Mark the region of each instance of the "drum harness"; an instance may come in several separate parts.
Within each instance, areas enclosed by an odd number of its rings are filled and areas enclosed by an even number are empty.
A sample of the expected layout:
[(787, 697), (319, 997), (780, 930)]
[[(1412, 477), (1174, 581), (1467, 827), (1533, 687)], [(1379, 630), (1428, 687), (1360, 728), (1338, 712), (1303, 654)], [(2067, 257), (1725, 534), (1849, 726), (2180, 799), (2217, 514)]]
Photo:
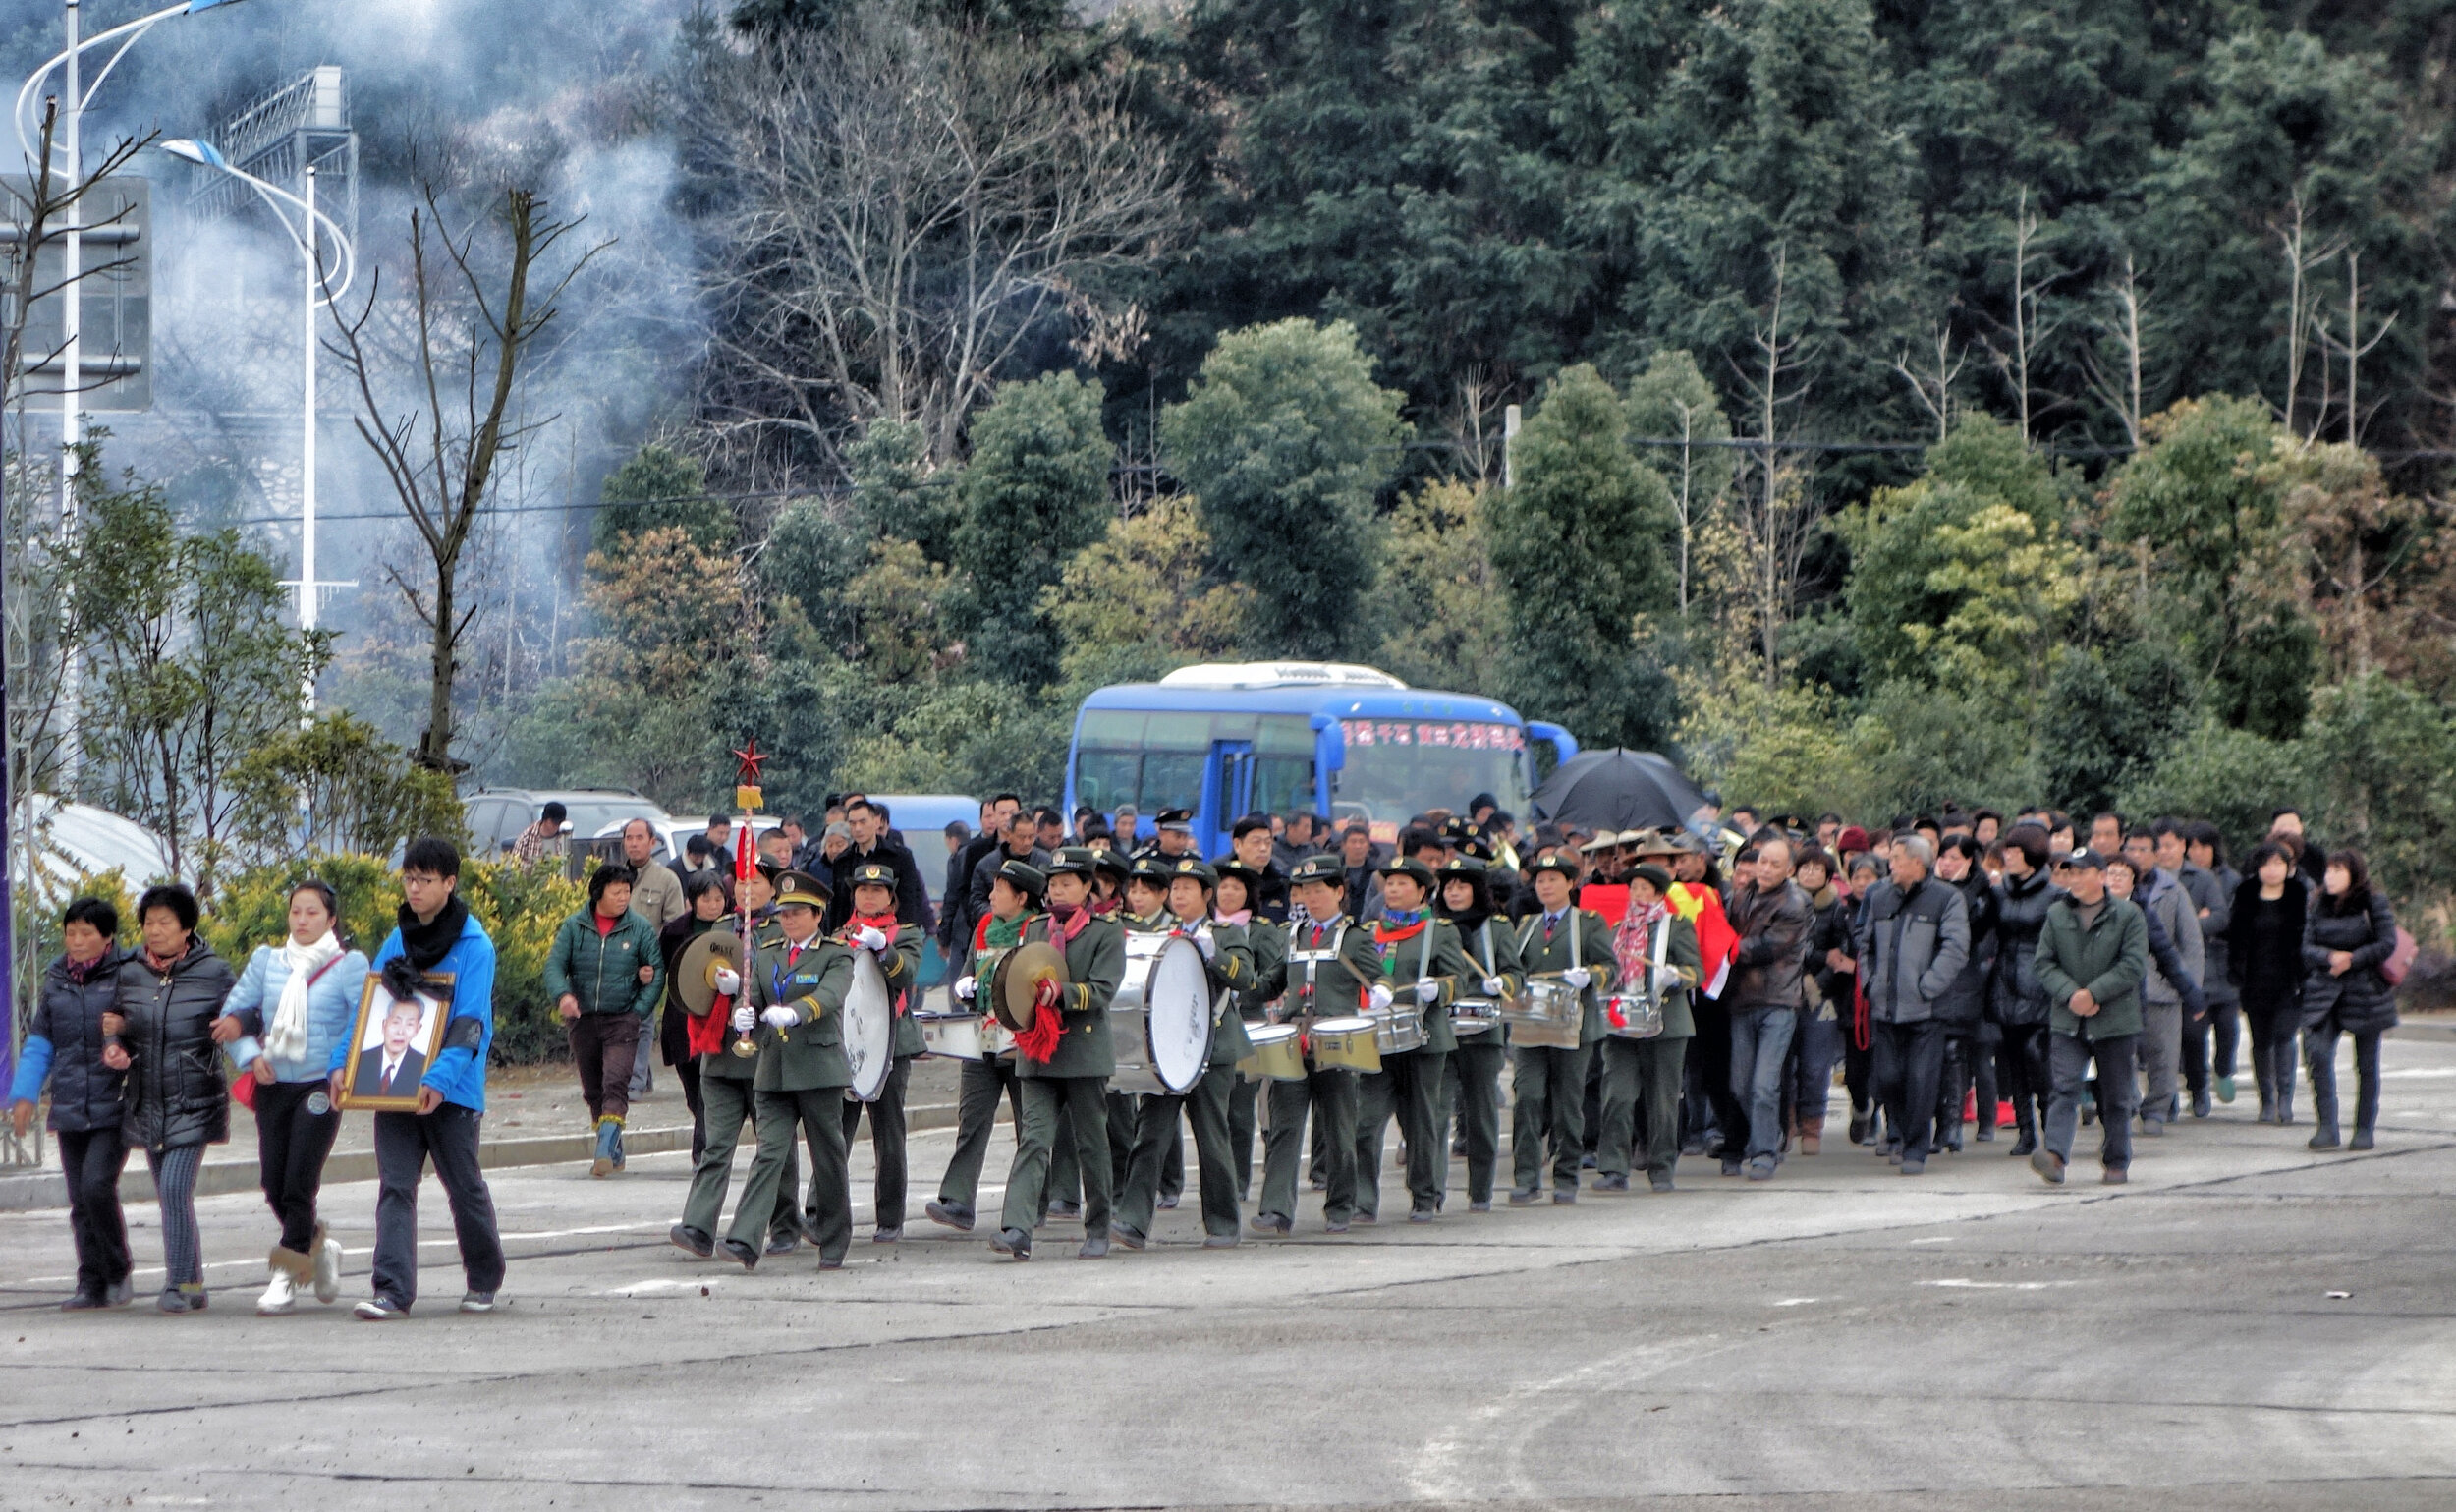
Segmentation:
[[(1580, 910), (1573, 905), (1562, 913), (1568, 927), (1572, 970), (1582, 969), (1582, 945), (1583, 924)], [(1541, 915), (1530, 917), (1522, 930), (1519, 940), (1522, 961), (1535, 928), (1541, 923)]]
[(1337, 965), (1356, 980), (1361, 992), (1367, 985), (1341, 955), (1345, 933), (1351, 925), (1343, 914), (1332, 926), (1327, 942), (1319, 948), (1302, 948), (1297, 942), (1315, 925), (1313, 921), (1292, 919), (1289, 924), (1290, 935), (1287, 961), (1304, 966), (1304, 981), (1300, 995), (1305, 1006), (1297, 1015), (1300, 1031), (1300, 1047), (1310, 1062), (1312, 1055), (1311, 1024), (1316, 1019), (1337, 1016), (1319, 1014), (1316, 976), (1319, 964), (1326, 960)]
[[(1488, 981), (1502, 978), (1498, 970), (1491, 937), (1491, 920), (1487, 918), (1479, 924), (1477, 938), (1481, 946), (1481, 963), (1484, 968), (1484, 979)], [(1461, 1000), (1453, 1005), (1453, 1017), (1456, 1018), (1458, 1009), (1477, 1003), (1485, 1003), (1493, 1000), (1480, 994), (1473, 998)], [(1480, 1033), (1482, 1030), (1475, 1030), (1470, 1033)]]

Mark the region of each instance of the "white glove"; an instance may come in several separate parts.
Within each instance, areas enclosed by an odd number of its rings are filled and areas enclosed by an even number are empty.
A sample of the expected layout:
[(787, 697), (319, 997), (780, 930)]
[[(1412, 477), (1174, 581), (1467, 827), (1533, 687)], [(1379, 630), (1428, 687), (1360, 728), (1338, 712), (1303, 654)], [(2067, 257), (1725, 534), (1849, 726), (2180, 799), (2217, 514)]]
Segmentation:
[(1376, 1013), (1388, 1008), (1393, 1000), (1393, 993), (1386, 984), (1375, 983), (1369, 990), (1368, 999), (1370, 1009)]
[(1435, 980), (1425, 979), (1415, 983), (1414, 995), (1421, 1004), (1429, 1004), (1435, 1001), (1439, 994), (1439, 984)]
[(800, 1021), (799, 1015), (790, 1007), (779, 1005), (766, 1008), (760, 1015), (761, 1020), (770, 1027), (780, 1030), (788, 1029), (797, 1025)]
[(1205, 961), (1214, 960), (1218, 947), (1215, 940), (1209, 933), (1198, 933), (1191, 936)]
[(1659, 994), (1675, 990), (1684, 985), (1677, 970), (1666, 965), (1652, 969), (1652, 982), (1655, 993)]
[(856, 943), (862, 948), (877, 953), (883, 953), (888, 949), (891, 942), (885, 933), (873, 926), (865, 926), (861, 928), (855, 936)]
[(731, 1028), (737, 1033), (749, 1033), (754, 1027), (756, 1021), (755, 1011), (746, 1003), (734, 1008), (731, 1017)]
[(977, 978), (967, 975), (959, 979), (954, 984), (952, 991), (955, 997), (969, 1002), (976, 996), (977, 989)]
[(1488, 996), (1498, 997), (1503, 994), (1505, 987), (1505, 981), (1500, 977), (1488, 977), (1482, 980), (1482, 990)]
[(716, 991), (723, 995), (734, 996), (739, 994), (742, 980), (739, 973), (730, 968), (720, 966), (712, 973), (711, 981)]
[(1564, 971), (1562, 980), (1573, 988), (1583, 990), (1592, 981), (1591, 973), (1583, 967), (1574, 967)]

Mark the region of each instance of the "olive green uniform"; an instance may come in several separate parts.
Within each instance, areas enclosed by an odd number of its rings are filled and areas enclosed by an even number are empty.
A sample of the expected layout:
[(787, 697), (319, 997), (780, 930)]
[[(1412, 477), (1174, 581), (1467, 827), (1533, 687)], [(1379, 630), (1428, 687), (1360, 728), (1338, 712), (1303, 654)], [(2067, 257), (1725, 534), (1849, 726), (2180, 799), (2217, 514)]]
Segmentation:
[[(1377, 980), (1391, 987), (1394, 1008), (1413, 1006), (1423, 1014), (1426, 1040), (1423, 1049), (1381, 1054), (1381, 1071), (1361, 1077), (1356, 1144), (1358, 1214), (1369, 1221), (1377, 1218), (1383, 1129), (1395, 1113), (1406, 1148), (1406, 1180), (1413, 1213), (1437, 1213), (1444, 1202), (1448, 1163), (1446, 1133), (1439, 1117), (1441, 1088), (1448, 1057), (1458, 1043), (1447, 1012), (1470, 969), (1456, 929), (1448, 921), (1432, 918), (1419, 934), (1375, 946)], [(1420, 980), (1431, 980), (1436, 990), (1431, 1002), (1419, 1001), (1415, 986)]]
[[(703, 1144), (694, 1168), (682, 1223), (704, 1239), (713, 1239), (718, 1229), (734, 1158), (744, 1125), (754, 1125), (754, 1081), (758, 1063), (754, 1057), (737, 1056), (727, 1050), (698, 1057), (701, 1082)], [(771, 1242), (780, 1246), (799, 1240), (803, 1228), (795, 1194), (799, 1188), (798, 1158), (788, 1141), (783, 1175), (765, 1221)], [(754, 923), (751, 935), (753, 952), (783, 939), (781, 928), (771, 918)], [(736, 1228), (748, 1206), (747, 1202), (737, 1205)], [(745, 997), (749, 993), (750, 972), (743, 972)]]
[[(957, 1142), (939, 1189), (939, 1205), (973, 1219), (979, 1179), (994, 1130), (996, 1110), (1001, 1099), (1008, 1103), (1012, 1126), (1019, 1140), (1023, 1124), (1023, 1092), (1016, 1067), (1019, 1056), (1012, 1052), (963, 1063), (960, 1071)], [(1053, 1152), (1048, 1191), (1061, 1197), (1077, 1190), (1075, 1143), (1061, 1140)], [(966, 956), (953, 977), (974, 976), (982, 995), (989, 990), (988, 975), (1004, 951), (968, 944)], [(977, 997), (969, 1007), (985, 1013), (985, 997)]]
[(758, 1147), (730, 1237), (740, 1243), (756, 1243), (763, 1204), (792, 1199), (785, 1181), (786, 1157), (798, 1129), (814, 1162), (804, 1204), (805, 1224), (820, 1251), (821, 1264), (841, 1264), (850, 1245), (851, 1221), (847, 1150), (840, 1103), (853, 1076), (842, 1045), (844, 1000), (853, 983), (853, 952), (821, 935), (799, 949), (783, 939), (756, 950), (745, 985), (754, 1009), (782, 1006), (795, 1012), (798, 1023), (783, 1031), (761, 1024), (755, 1032), (760, 1044), (754, 1084)]
[[(920, 1023), (912, 1010), (917, 1004), (924, 932), (918, 924), (908, 923), (899, 925), (888, 949), (877, 959), (893, 1002), (895, 1017), (891, 1066), (875, 1101), (865, 1103), (849, 1097), (843, 1107), (844, 1138), (849, 1151), (865, 1108), (870, 1122), (874, 1164), (873, 1220), (877, 1230), (901, 1230), (906, 1215), (908, 1142), (906, 1096), (912, 1064), (926, 1048)], [(848, 949), (860, 948), (844, 940)]]
[[(1474, 1032), (1464, 1032), (1453, 1019), (1457, 1047), (1450, 1056), (1438, 1125), (1444, 1133), (1452, 1127), (1453, 1106), (1463, 1126), (1468, 1196), (1472, 1204), (1488, 1204), (1492, 1198), (1499, 1130), (1498, 1076), (1507, 1057), (1506, 1027), (1496, 1022)], [(1502, 983), (1501, 997), (1515, 995), (1521, 984), (1515, 930), (1508, 920), (1496, 916), (1485, 919), (1462, 943), (1470, 963), (1457, 999), (1491, 1000), (1483, 980), (1497, 978)]]
[[(1324, 1132), (1325, 1188), (1323, 1213), (1326, 1221), (1344, 1226), (1355, 1211), (1357, 1177), (1355, 1161), (1359, 1073), (1344, 1067), (1315, 1065), (1309, 1055), (1306, 1081), (1271, 1081), (1260, 1213), (1293, 1220), (1297, 1210), (1299, 1166), (1305, 1151), (1308, 1111)], [(1281, 956), (1268, 972), (1257, 972), (1256, 994), (1279, 1003), (1270, 1015), (1275, 1022), (1294, 1022), (1308, 1029), (1314, 1019), (1356, 1016), (1365, 983), (1373, 980), (1379, 962), (1368, 928), (1340, 917), (1326, 924), (1292, 922), (1287, 927)]]
[[(1241, 1203), (1251, 1196), (1254, 1163), (1253, 1153), (1257, 1125), (1257, 1105), (1264, 1079), (1251, 1078), (1239, 1071), (1232, 1091), (1229, 1111), (1229, 1145)], [(1256, 917), (1247, 925), (1248, 942), (1257, 980), (1285, 961), (1287, 925)], [(1248, 1030), (1266, 1022), (1267, 998), (1251, 987), (1237, 993), (1236, 1007)]]
[(1238, 1236), (1241, 1214), (1231, 1150), (1228, 1115), (1237, 1062), (1253, 1052), (1242, 1016), (1233, 1005), (1234, 993), (1255, 987), (1256, 971), (1244, 928), (1201, 921), (1191, 933), (1208, 932), (1214, 948), (1205, 965), (1214, 1002), (1207, 1069), (1187, 1093), (1143, 1095), (1127, 1180), (1119, 1194), (1115, 1222), (1136, 1235), (1147, 1235), (1160, 1183), (1162, 1160), (1175, 1142), (1181, 1108), (1192, 1120), (1205, 1235), (1233, 1240)]
[(1549, 927), (1540, 908), (1521, 921), (1517, 944), (1523, 977), (1555, 977), (1577, 965), (1592, 978), (1581, 994), (1581, 1025), (1577, 1049), (1513, 1043), (1514, 1108), (1512, 1135), (1516, 1194), (1522, 1199), (1540, 1190), (1546, 1138), (1551, 1142), (1555, 1200), (1574, 1200), (1584, 1156), (1584, 1098), (1588, 1065), (1604, 1027), (1599, 997), (1608, 990), (1613, 972), (1609, 926), (1598, 913), (1572, 906)]
[(1644, 1118), (1642, 1153), (1648, 1180), (1658, 1185), (1671, 1181), (1680, 1147), (1680, 1108), (1686, 1048), (1696, 1030), (1689, 996), (1702, 973), (1702, 952), (1693, 923), (1668, 910), (1650, 930), (1645, 953), (1650, 963), (1659, 944), (1665, 965), (1679, 975), (1681, 985), (1658, 993), (1663, 1025), (1660, 1035), (1647, 1038), (1633, 1038), (1607, 1031), (1600, 1044), (1602, 1087), (1597, 1150), (1598, 1176), (1627, 1178), (1631, 1173), (1639, 1116)]
[[(1017, 1148), (1007, 1187), (1002, 1227), (1030, 1233), (1042, 1219), (1051, 1174), (1052, 1151), (1061, 1132), (1070, 1133), (1077, 1152), (1084, 1199), (1083, 1220), (1087, 1240), (1107, 1235), (1111, 1219), (1112, 1174), (1108, 1148), (1106, 1084), (1116, 1065), (1108, 1010), (1125, 970), (1124, 930), (1115, 921), (1092, 916), (1063, 947), (1069, 980), (1060, 997), (1061, 1035), (1048, 1062), (1036, 1063), (1017, 1052), (1015, 1070), (1023, 1097)], [(1026, 925), (1024, 940), (1055, 942), (1062, 937), (1051, 918), (1041, 915)]]

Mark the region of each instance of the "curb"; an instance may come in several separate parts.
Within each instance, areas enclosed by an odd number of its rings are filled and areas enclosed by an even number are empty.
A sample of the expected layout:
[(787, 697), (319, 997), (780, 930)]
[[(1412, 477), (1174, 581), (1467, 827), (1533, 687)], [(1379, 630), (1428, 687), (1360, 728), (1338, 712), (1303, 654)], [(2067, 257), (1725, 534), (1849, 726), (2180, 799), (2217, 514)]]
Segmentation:
[[(488, 1169), (574, 1163), (593, 1158), (593, 1134), (484, 1139), (479, 1148), (480, 1167)], [(0, 1213), (67, 1207), (65, 1178), (57, 1171), (0, 1174)], [(261, 1175), (256, 1161), (245, 1158), (208, 1159), (199, 1172), (195, 1195), (202, 1197), (255, 1191)], [(691, 1126), (626, 1130), (626, 1153), (651, 1154), (691, 1148)], [(378, 1174), (373, 1150), (336, 1151), (325, 1163), (324, 1185), (374, 1180)], [(140, 1151), (135, 1152), (119, 1186), (124, 1204), (153, 1202), (154, 1188)], [(907, 1109), (907, 1129), (913, 1132), (953, 1127), (957, 1121), (956, 1104), (937, 1104)]]

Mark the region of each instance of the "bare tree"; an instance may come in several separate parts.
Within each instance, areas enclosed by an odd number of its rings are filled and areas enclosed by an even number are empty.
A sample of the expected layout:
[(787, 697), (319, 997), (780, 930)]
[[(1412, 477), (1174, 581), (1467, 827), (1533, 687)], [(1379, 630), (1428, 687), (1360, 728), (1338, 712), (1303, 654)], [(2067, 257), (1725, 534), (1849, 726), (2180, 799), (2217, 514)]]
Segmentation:
[[(2271, 222), (2270, 231), (2278, 238), (2289, 268), (2289, 320), (2287, 334), (2287, 385), (2282, 417), (2289, 429), (2294, 428), (2300, 390), (2312, 332), (2318, 319), (2317, 296), (2310, 276), (2345, 249), (2343, 238), (2315, 244), (2307, 228), (2305, 207), (2299, 185), (2290, 200), (2289, 215), (2283, 223)], [(2318, 422), (2316, 418), (2310, 433), (2316, 436)]]
[[(2324, 319), (2315, 317), (2315, 328), (2324, 350), (2343, 356), (2346, 363), (2346, 423), (2344, 441), (2357, 446), (2363, 418), (2359, 397), (2359, 365), (2361, 359), (2379, 345), (2396, 323), (2397, 313), (2393, 311), (2368, 339), (2362, 338), (2362, 290), (2359, 267), (2362, 251), (2352, 248), (2346, 252), (2347, 263), (2346, 332), (2342, 340), (2333, 335)], [(2322, 422), (2322, 418), (2314, 419), (2315, 437)]]
[(2089, 391), (2115, 413), (2124, 427), (2128, 446), (2137, 451), (2142, 443), (2144, 413), (2144, 308), (2133, 256), (2126, 252), (2121, 277), (2109, 288), (2111, 314), (2100, 322), (2101, 333), (2114, 342), (2120, 362), (2111, 369), (2093, 347), (2084, 347), (2080, 356)]
[(1735, 365), (1750, 399), (1758, 434), (1753, 450), (1758, 475), (1754, 487), (1733, 489), (1732, 514), (1746, 543), (1751, 581), (1749, 594), (1761, 641), (1763, 675), (1768, 688), (1779, 683), (1778, 639), (1813, 531), (1810, 496), (1796, 466), (1783, 461), (1779, 446), (1782, 412), (1802, 399), (1810, 386), (1805, 374), (1810, 348), (1808, 338), (1786, 331), (1787, 245), (1774, 251), (1771, 300), (1763, 322), (1751, 331), (1754, 354), (1748, 366)]
[(1910, 383), (1917, 398), (1935, 421), (1937, 438), (1940, 442), (1949, 432), (1952, 406), (1951, 389), (1967, 361), (1967, 352), (1957, 355), (1951, 349), (1949, 322), (1940, 322), (1932, 329), (1934, 349), (1932, 366), (1916, 370), (1912, 367), (1908, 351), (1898, 354), (1894, 364), (1896, 371)]
[(921, 424), (934, 460), (955, 456), (966, 421), (1028, 340), (1070, 312), (1079, 323), (1120, 273), (1149, 264), (1169, 246), (1181, 221), (1179, 177), (1158, 140), (1127, 114), (1121, 77), (1062, 78), (1044, 55), (997, 38), (948, 30), (899, 4), (853, 9), (825, 31), (787, 33), (717, 65), (699, 156), (727, 180), (709, 218), (719, 252), (707, 273), (715, 335), (703, 413), (721, 448), (760, 450), (763, 440), (791, 436), (832, 462), (848, 429), (880, 418)]
[(2033, 277), (2033, 267), (2045, 259), (2038, 247), (2042, 221), (2029, 209), (2026, 185), (2017, 192), (2017, 204), (2012, 226), (2012, 301), (2009, 351), (1994, 349), (1997, 365), (2015, 391), (2018, 421), (2025, 443), (2031, 440), (2036, 415), (2034, 411), (2032, 369), (2035, 359), (2060, 324), (2043, 318), (2040, 308), (2041, 297), (2054, 276)]
[[(515, 187), (504, 192), (498, 218), (480, 215), (455, 234), (429, 182), (410, 219), (411, 293), (416, 316), (410, 404), (397, 412), (382, 396), (385, 381), (366, 334), (380, 292), (379, 277), (356, 319), (339, 320), (340, 338), (331, 345), (358, 386), (362, 410), (355, 426), (377, 457), (410, 523), (427, 551), (433, 578), (421, 584), (393, 565), (387, 573), (431, 638), (428, 720), (413, 757), (422, 766), (447, 773), (467, 768), (451, 756), (455, 717), (453, 699), (463, 641), (480, 601), (459, 594), (461, 573), (478, 517), (492, 493), (503, 455), (552, 419), (507, 420), (535, 345), (557, 314), (557, 301), (603, 244), (584, 250), (556, 274), (540, 270), (581, 222), (548, 219), (534, 192)], [(502, 263), (500, 293), (492, 291), (489, 263), (499, 253)], [(480, 249), (478, 240), (491, 228), (503, 244)]]

